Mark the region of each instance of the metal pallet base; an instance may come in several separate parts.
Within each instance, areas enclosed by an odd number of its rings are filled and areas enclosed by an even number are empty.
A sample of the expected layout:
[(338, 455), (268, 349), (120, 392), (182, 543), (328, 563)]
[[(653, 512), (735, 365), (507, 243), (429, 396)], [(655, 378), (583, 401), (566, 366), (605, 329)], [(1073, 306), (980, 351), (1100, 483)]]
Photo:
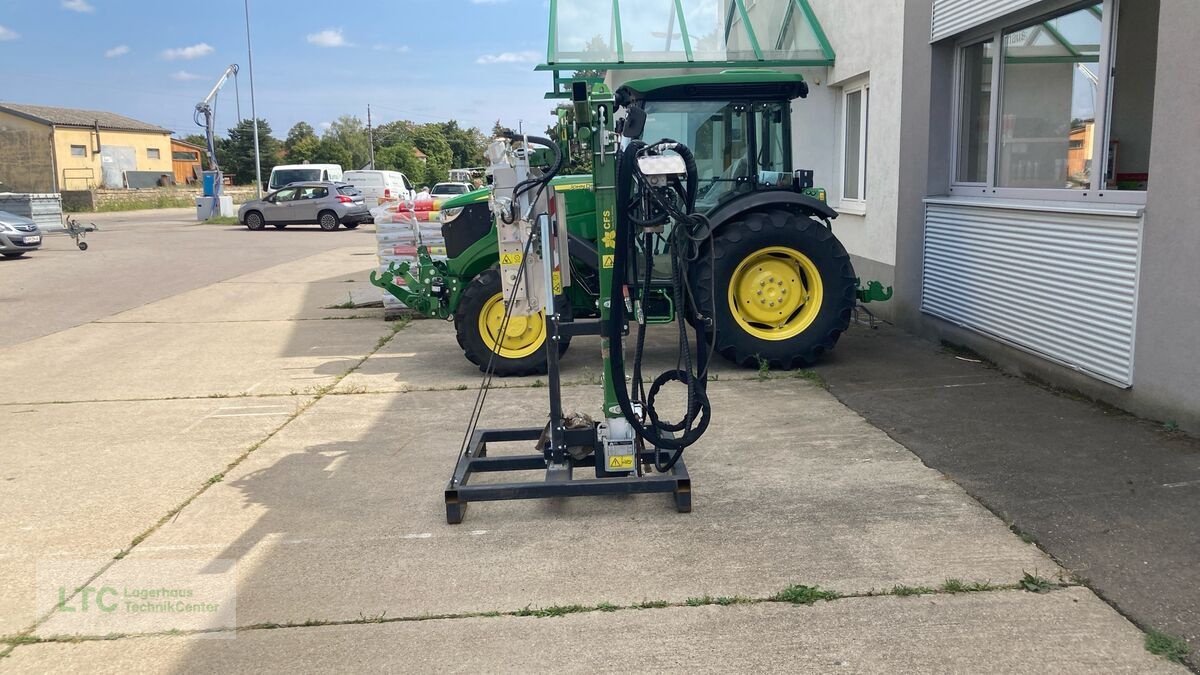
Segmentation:
[[(691, 512), (691, 482), (685, 463), (681, 458), (668, 473), (648, 473), (644, 475), (612, 474), (602, 477), (574, 478), (573, 471), (578, 468), (585, 468), (597, 473), (594, 455), (580, 460), (565, 456), (563, 464), (549, 463), (545, 454), (488, 457), (486, 444), (516, 441), (537, 441), (543, 433), (542, 427), (498, 430), (477, 430), (472, 437), (468, 451), (460, 456), (453, 475), (445, 491), (447, 522), (451, 524), (462, 523), (469, 502), (584, 496), (655, 493), (672, 493), (676, 509), (680, 513)], [(468, 485), (473, 473), (545, 470), (545, 481), (532, 481)], [(569, 445), (584, 445), (585, 437), (595, 438), (594, 430), (583, 429), (567, 431)], [(665, 463), (671, 454), (662, 450), (650, 450), (639, 454), (643, 465), (654, 463), (656, 456)]]

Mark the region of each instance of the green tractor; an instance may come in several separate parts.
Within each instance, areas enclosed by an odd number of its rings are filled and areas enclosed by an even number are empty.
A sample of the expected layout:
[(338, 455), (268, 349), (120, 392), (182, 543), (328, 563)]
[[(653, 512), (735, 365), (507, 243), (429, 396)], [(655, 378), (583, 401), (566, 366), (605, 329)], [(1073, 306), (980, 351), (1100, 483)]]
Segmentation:
[[(649, 300), (644, 308), (647, 323), (705, 320), (690, 305), (715, 308), (711, 332), (715, 351), (741, 366), (786, 369), (809, 366), (834, 345), (848, 326), (855, 303), (889, 299), (892, 292), (874, 281), (862, 288), (845, 249), (832, 232), (831, 221), (839, 215), (825, 203), (825, 191), (813, 185), (811, 171), (793, 170), (791, 104), (809, 92), (802, 75), (759, 70), (642, 79), (628, 82), (615, 93), (645, 112), (643, 138), (672, 138), (687, 145), (694, 154), (700, 178), (696, 209), (708, 218), (712, 235), (689, 268), (687, 307), (679, 307), (667, 256), (655, 256)], [(447, 260), (433, 260), (423, 248), (416, 265), (402, 263), (371, 279), (421, 315), (454, 320), (458, 342), (467, 358), (484, 370), (490, 361), (496, 375), (510, 376), (546, 373), (544, 318), (513, 316), (505, 326), (505, 304), (499, 269), (497, 233), (486, 188), (443, 202), (441, 217)], [(599, 267), (612, 265), (600, 253), (613, 245), (598, 238), (612, 213), (597, 214), (593, 175), (557, 176), (551, 183), (557, 217), (567, 225), (570, 284), (564, 287), (559, 311), (574, 318), (599, 316)], [(569, 115), (560, 115), (559, 140), (563, 146), (594, 147), (605, 127), (575, 124)], [(576, 81), (573, 88), (578, 102), (606, 86)], [(568, 348), (567, 335), (562, 338), (560, 353)]]

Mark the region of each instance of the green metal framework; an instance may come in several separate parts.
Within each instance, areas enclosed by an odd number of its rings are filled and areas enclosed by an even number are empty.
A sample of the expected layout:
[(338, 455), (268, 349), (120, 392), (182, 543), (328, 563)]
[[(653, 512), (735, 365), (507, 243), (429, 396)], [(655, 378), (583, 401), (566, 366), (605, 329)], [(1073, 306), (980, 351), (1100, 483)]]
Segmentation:
[[(550, 0), (546, 62), (535, 69), (554, 72), (554, 89), (545, 98), (570, 98), (566, 86), (572, 80), (561, 73), (581, 71), (590, 78), (609, 70), (684, 68), (806, 67), (832, 66), (837, 57), (808, 0), (778, 0), (747, 6), (746, 0), (720, 0), (715, 8), (701, 0), (611, 0), (609, 12), (594, 0)], [(606, 15), (608, 19), (607, 34), (593, 32)], [(644, 43), (662, 39), (662, 49), (647, 49)], [(697, 23), (712, 29), (707, 35), (696, 35)], [(665, 32), (655, 31), (655, 20), (663, 20)], [(638, 36), (636, 45), (629, 42), (631, 29)]]

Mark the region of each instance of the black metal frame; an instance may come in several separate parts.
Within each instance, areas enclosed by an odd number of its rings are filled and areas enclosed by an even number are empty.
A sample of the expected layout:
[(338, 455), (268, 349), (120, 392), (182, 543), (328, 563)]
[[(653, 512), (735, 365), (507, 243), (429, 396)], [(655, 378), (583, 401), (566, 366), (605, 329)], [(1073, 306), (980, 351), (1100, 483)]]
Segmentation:
[[(640, 476), (622, 474), (616, 477), (574, 478), (573, 471), (578, 468), (595, 468), (598, 456), (602, 459), (602, 449), (598, 448), (593, 455), (580, 460), (567, 455), (561, 463), (549, 462), (545, 454), (488, 457), (487, 443), (522, 441), (536, 442), (543, 434), (543, 428), (506, 429), (477, 430), (471, 439), (468, 451), (459, 457), (454, 473), (445, 491), (447, 522), (451, 524), (462, 523), (469, 502), (585, 496), (658, 493), (673, 492), (676, 510), (682, 513), (691, 512), (691, 483), (689, 474), (682, 459), (667, 474), (650, 473)], [(545, 470), (545, 480), (469, 485), (469, 481), (474, 473)], [(591, 429), (565, 430), (564, 437), (568, 445), (597, 445), (595, 427)], [(641, 464), (652, 466), (655, 460), (667, 462), (671, 454), (661, 450), (649, 450), (638, 454)]]
[[(567, 429), (563, 421), (558, 346), (561, 335), (600, 335), (604, 328), (598, 320), (563, 321), (561, 315), (546, 313), (549, 410), (550, 427), (475, 430), (465, 452), (459, 456), (454, 472), (445, 490), (447, 521), (450, 525), (462, 523), (469, 502), (561, 497), (661, 493), (672, 492), (677, 512), (691, 512), (691, 479), (682, 457), (668, 473), (653, 473), (655, 463), (666, 464), (673, 453), (656, 449), (644, 449), (638, 452), (638, 459), (643, 475), (607, 472), (603, 464), (604, 455), (595, 424), (586, 429)], [(544, 481), (501, 482), (469, 485), (473, 473), (545, 470)], [(548, 430), (542, 453), (488, 457), (488, 443), (529, 441), (536, 445)], [(578, 460), (569, 454), (568, 447), (593, 447), (593, 454)], [(595, 469), (594, 478), (574, 478), (574, 469), (591, 466)]]

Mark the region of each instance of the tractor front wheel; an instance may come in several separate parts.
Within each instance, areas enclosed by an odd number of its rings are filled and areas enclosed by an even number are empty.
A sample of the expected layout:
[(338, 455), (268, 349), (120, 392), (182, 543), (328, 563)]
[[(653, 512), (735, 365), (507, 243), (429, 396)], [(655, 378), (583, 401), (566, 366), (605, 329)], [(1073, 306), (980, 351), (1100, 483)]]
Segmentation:
[[(501, 377), (543, 374), (547, 372), (545, 349), (546, 334), (544, 312), (540, 312), (534, 316), (510, 316), (507, 326), (504, 325), (505, 299), (499, 271), (493, 267), (473, 278), (464, 291), (454, 317), (457, 340), (467, 359), (486, 372), (490, 361), (494, 373)], [(569, 345), (569, 336), (563, 335), (559, 344), (559, 354), (564, 353)], [(567, 316), (570, 305), (559, 303), (559, 314)]]
[(702, 303), (715, 308), (715, 350), (741, 366), (760, 367), (764, 362), (776, 370), (811, 366), (823, 353), (833, 348), (842, 333), (847, 329), (855, 302), (856, 279), (848, 253), (830, 230), (815, 219), (783, 210), (748, 213), (739, 221), (726, 224), (712, 241), (712, 266), (702, 255), (695, 281)]

